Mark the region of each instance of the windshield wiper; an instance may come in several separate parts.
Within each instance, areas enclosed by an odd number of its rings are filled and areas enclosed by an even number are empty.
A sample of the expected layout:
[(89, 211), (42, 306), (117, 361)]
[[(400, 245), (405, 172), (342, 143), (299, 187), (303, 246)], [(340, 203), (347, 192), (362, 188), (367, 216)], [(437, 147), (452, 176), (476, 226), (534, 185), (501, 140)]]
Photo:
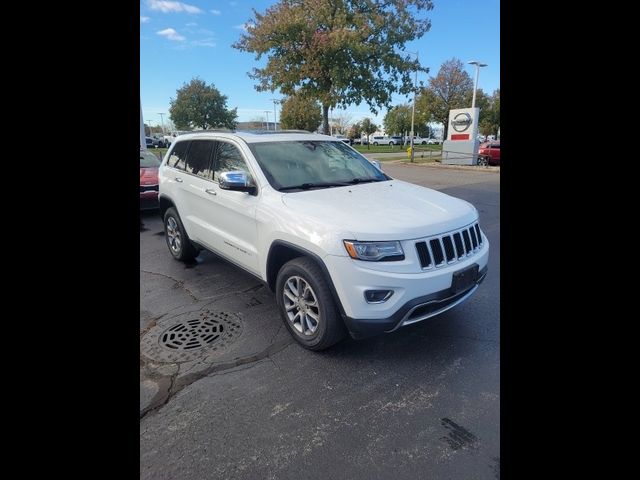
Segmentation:
[(351, 183), (333, 182), (328, 182), (324, 183), (305, 183), (298, 185), (282, 187), (278, 191), (293, 190), (297, 189), (306, 190), (316, 188), (325, 188), (343, 186), (349, 186)]
[(353, 184), (365, 183), (383, 181), (375, 178), (354, 178), (348, 183)]

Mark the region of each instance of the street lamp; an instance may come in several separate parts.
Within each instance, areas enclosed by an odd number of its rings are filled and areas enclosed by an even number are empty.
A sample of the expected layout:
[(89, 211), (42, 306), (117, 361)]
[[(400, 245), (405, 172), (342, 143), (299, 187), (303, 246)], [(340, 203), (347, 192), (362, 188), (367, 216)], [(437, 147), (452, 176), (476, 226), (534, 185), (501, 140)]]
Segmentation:
[(274, 131), (277, 130), (276, 113), (276, 103), (281, 101), (277, 99), (271, 99), (274, 105)]
[(468, 64), (471, 64), (476, 66), (476, 70), (474, 86), (473, 93), (472, 104), (472, 108), (475, 108), (476, 94), (477, 87), (479, 74), (479, 70), (481, 67), (485, 67), (488, 65), (487, 64), (479, 62), (474, 60), (475, 61), (469, 61)]
[[(412, 108), (411, 131), (410, 150), (411, 148), (411, 162), (414, 163), (414, 130), (415, 108), (416, 101), (417, 83), (417, 77), (418, 69), (416, 66), (415, 76), (414, 91), (414, 95)], [(416, 60), (418, 63), (418, 56), (419, 52), (407, 52), (416, 55)]]
[(159, 113), (160, 117), (161, 117), (162, 131), (163, 135), (165, 135), (165, 131), (164, 127), (163, 116), (165, 113)]

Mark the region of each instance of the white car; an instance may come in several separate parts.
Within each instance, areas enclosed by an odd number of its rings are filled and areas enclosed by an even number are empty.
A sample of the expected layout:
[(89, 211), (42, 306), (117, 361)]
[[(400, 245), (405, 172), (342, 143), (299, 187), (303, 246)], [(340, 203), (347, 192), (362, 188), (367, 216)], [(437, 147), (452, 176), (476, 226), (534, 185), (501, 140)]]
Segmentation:
[(403, 138), (400, 136), (390, 136), (392, 137), (386, 136), (371, 136), (370, 143), (375, 146), (382, 145), (390, 145), (390, 146), (403, 144)]
[(203, 249), (210, 250), (257, 277), (274, 292), (281, 317), (293, 337), (306, 348), (318, 351), (337, 343), (349, 332), (354, 339), (394, 330), (444, 312), (471, 296), (487, 273), (489, 243), (479, 227), (477, 209), (470, 203), (430, 189), (391, 178), (354, 149), (335, 138), (316, 134), (279, 132), (257, 133), (202, 132), (177, 136), (159, 168), (159, 200), (168, 249), (176, 260), (191, 260)]

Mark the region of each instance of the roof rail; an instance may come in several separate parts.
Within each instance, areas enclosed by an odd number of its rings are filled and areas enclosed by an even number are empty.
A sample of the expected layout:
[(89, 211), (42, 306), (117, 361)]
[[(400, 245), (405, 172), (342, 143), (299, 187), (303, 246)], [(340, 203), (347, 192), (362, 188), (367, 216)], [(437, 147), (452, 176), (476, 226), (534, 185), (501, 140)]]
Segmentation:
[(293, 133), (308, 134), (313, 133), (305, 130), (277, 130), (251, 129), (243, 129), (236, 132), (241, 132), (259, 135), (272, 134), (289, 134)]

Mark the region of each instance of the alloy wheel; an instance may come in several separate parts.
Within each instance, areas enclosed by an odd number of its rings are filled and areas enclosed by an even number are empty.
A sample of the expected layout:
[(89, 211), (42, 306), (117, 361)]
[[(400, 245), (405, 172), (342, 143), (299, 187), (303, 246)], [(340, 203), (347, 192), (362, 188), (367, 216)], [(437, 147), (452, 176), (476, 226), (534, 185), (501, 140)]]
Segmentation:
[(319, 325), (320, 311), (318, 301), (315, 293), (310, 285), (306, 280), (299, 276), (291, 276), (285, 281), (283, 289), (283, 296), (285, 312), (289, 321), (297, 332), (305, 336), (310, 336), (315, 333)]

